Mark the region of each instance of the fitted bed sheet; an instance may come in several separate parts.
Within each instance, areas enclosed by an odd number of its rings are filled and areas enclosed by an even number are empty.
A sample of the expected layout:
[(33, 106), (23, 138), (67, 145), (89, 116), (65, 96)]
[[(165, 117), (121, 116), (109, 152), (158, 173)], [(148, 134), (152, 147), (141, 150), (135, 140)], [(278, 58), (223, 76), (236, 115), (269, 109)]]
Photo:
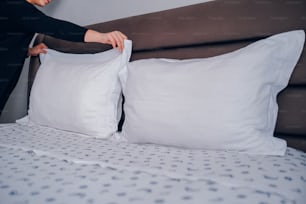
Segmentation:
[(149, 144), (144, 145), (130, 144), (123, 140), (117, 135), (108, 140), (97, 139), (83, 135), (26, 123), (0, 125), (0, 204), (14, 203), (94, 203), (116, 204), (137, 203), (240, 203), (289, 203), (304, 204), (306, 200), (306, 153), (288, 147), (285, 157), (241, 154), (233, 151), (216, 151), (183, 149)]

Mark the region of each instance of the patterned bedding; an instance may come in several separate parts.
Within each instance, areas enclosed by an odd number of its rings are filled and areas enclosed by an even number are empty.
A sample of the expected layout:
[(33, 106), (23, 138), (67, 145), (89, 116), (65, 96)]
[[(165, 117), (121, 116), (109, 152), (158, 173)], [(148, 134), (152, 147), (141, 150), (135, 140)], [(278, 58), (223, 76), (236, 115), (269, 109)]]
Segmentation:
[(21, 203), (89, 203), (117, 204), (136, 203), (147, 204), (178, 203), (256, 203), (260, 204), (277, 203), (289, 203), (302, 204), (306, 203), (306, 153), (288, 147), (285, 157), (275, 156), (249, 155), (230, 151), (213, 151), (184, 149), (154, 145), (145, 145), (129, 144), (117, 136), (110, 140), (97, 139), (69, 132), (39, 126), (22, 124), (8, 124), (0, 126), (0, 204)]

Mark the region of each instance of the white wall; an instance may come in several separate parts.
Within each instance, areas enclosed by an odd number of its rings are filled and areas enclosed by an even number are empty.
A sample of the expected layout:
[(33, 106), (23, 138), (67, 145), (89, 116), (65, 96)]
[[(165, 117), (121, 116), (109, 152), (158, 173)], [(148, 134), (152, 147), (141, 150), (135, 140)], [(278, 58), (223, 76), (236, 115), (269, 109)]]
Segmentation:
[[(72, 22), (81, 25), (87, 25), (132, 16), (179, 7), (199, 3), (210, 1), (211, 0), (154, 0), (150, 1), (146, 0), (73, 0), (53, 0), (53, 2), (44, 8), (40, 8), (43, 12), (50, 16)], [(27, 85), (28, 59), (25, 63), (24, 69), (19, 81), (15, 89), (11, 95), (6, 105), (4, 112), (0, 118), (0, 122), (13, 122), (17, 119), (23, 117), (27, 112)]]
[(103, 22), (115, 19), (147, 13), (157, 11), (169, 9), (182, 6), (205, 2), (210, 0), (150, 0), (152, 1), (144, 0), (80, 0), (53, 0), (53, 2), (46, 7), (42, 9), (45, 13), (51, 16), (71, 21), (80, 25), (88, 25), (100, 22)]

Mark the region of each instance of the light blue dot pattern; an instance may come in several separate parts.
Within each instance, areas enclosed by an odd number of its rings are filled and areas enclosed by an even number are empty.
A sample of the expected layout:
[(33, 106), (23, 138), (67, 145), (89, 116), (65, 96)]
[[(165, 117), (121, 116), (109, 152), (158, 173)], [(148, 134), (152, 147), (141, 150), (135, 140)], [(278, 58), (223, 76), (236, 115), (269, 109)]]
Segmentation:
[(48, 203), (76, 203), (93, 204), (107, 203), (120, 204), (137, 203), (141, 204), (174, 203), (179, 204), (224, 203), (253, 203), (260, 204), (289, 203), (304, 204), (306, 196), (306, 154), (288, 147), (285, 157), (271, 156), (248, 155), (229, 151), (213, 151), (184, 149), (153, 145), (139, 145), (118, 141), (96, 139), (72, 133), (39, 126), (31, 126), (16, 124), (0, 125), (0, 204), (27, 203), (35, 204)]

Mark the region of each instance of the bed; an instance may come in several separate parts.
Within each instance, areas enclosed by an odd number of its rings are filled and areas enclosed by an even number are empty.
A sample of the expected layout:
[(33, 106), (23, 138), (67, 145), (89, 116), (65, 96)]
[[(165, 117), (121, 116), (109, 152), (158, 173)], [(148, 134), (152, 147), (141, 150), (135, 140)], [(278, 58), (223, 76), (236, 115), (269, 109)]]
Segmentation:
[[(98, 139), (75, 133), (38, 125), (19, 122), (17, 123), (0, 125), (0, 203), (103, 203), (107, 204), (132, 203), (254, 203), (262, 204), (275, 203), (292, 203), (301, 204), (306, 202), (306, 61), (306, 53), (304, 49), (291, 77), (288, 87), (278, 95), (279, 111), (274, 135), (287, 141), (288, 146), (284, 156), (244, 154), (234, 151), (224, 150), (189, 149), (153, 144), (134, 144), (121, 140), (116, 136), (110, 139)], [(212, 57), (239, 49), (253, 42), (281, 32), (306, 28), (306, 1), (270, 1), (248, 0), (240, 1), (218, 0), (209, 2), (92, 25), (87, 27), (102, 31), (120, 30), (128, 35), (133, 41), (133, 51), (131, 61), (150, 58), (164, 58), (183, 59)], [(108, 46), (97, 44), (72, 43), (41, 35), (37, 36), (35, 43), (43, 42), (50, 48), (64, 52), (75, 53), (95, 53), (107, 50)], [(30, 63), (29, 84), (29, 94), (39, 65), (39, 58), (32, 58)], [(120, 130), (124, 121), (124, 115), (118, 125)]]

